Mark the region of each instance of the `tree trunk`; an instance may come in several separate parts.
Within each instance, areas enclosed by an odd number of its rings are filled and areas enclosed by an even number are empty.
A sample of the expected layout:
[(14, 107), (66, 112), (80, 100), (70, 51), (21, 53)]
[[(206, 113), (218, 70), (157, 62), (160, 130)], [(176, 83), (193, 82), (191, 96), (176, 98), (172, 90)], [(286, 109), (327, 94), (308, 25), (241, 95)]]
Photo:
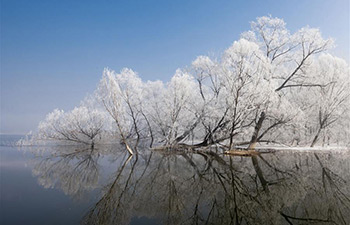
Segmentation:
[(258, 135), (260, 130), (262, 126), (262, 124), (265, 118), (265, 114), (263, 111), (260, 115), (260, 117), (255, 127), (255, 129), (251, 139), (250, 143), (248, 147), (249, 150), (253, 150), (254, 149), (258, 139)]
[(314, 146), (318, 140), (319, 136), (321, 132), (326, 126), (327, 117), (326, 117), (321, 120), (321, 113), (320, 115), (320, 126), (312, 142), (310, 147), (314, 147)]
[(314, 146), (318, 140), (320, 133), (322, 129), (321, 127), (320, 127), (313, 140), (310, 146), (310, 147), (314, 147)]

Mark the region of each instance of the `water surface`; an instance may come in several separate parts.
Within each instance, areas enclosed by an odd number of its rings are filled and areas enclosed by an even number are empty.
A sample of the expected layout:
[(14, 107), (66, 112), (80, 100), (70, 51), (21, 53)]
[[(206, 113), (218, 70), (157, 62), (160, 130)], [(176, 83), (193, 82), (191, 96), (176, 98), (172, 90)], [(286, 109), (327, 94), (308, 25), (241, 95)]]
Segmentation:
[(123, 147), (109, 146), (98, 146), (94, 149), (76, 146), (16, 148), (8, 146), (1, 146), (1, 219), (0, 224), (349, 224), (350, 218), (350, 162), (349, 152), (341, 151), (304, 152), (296, 151), (283, 151), (252, 157), (239, 157), (225, 156), (218, 152), (185, 152), (151, 151), (147, 149), (139, 149), (139, 155), (130, 158)]

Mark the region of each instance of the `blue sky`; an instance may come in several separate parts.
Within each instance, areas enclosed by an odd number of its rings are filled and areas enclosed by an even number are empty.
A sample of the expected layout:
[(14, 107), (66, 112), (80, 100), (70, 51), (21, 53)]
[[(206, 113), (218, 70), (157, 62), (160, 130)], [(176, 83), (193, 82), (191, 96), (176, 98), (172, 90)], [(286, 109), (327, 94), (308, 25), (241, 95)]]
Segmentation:
[(257, 17), (270, 14), (284, 19), (292, 32), (306, 25), (319, 28), (325, 37), (334, 37), (338, 47), (334, 50), (334, 54), (349, 61), (349, 0), (261, 1), (230, 1), (210, 0), (193, 1), (189, 0), (157, 1), (153, 0), (105, 1), (73, 1), (57, 0), (53, 1), (1, 0), (1, 108), (0, 133), (23, 134), (31, 130), (35, 130), (40, 120), (44, 119), (46, 114), (57, 108), (68, 110), (77, 105), (89, 93), (93, 92), (101, 76), (104, 66), (118, 71), (124, 67), (128, 67), (138, 72), (143, 80), (169, 80), (177, 68), (185, 68), (199, 55), (208, 54), (218, 54), (239, 38), (240, 33), (250, 28), (249, 22)]

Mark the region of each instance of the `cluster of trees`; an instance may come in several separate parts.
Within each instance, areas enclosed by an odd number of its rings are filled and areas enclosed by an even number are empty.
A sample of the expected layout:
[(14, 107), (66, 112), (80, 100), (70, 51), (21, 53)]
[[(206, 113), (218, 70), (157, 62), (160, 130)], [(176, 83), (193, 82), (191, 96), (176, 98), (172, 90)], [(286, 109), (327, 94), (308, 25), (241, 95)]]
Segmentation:
[(281, 19), (268, 16), (259, 18), (251, 24), (251, 30), (242, 34), (240, 39), (236, 41), (218, 58), (211, 58), (207, 56), (200, 56), (192, 62), (191, 66), (185, 69), (178, 69), (169, 82), (155, 81), (143, 82), (137, 74), (130, 69), (123, 69), (119, 74), (109, 69), (105, 69), (97, 90), (78, 107), (70, 112), (55, 110), (40, 124), (38, 133), (34, 138), (42, 140), (52, 139), (93, 144), (98, 141), (117, 140), (125, 144), (127, 150), (132, 154), (141, 143), (146, 143), (150, 146), (159, 145), (170, 147), (183, 146), (194, 148), (220, 144), (228, 149), (238, 145), (261, 143), (276, 143), (289, 145), (344, 144), (349, 140), (349, 67), (345, 61), (330, 54), (329, 50), (333, 47), (333, 39), (324, 39), (318, 29), (305, 27), (293, 33), (287, 30), (285, 22)]

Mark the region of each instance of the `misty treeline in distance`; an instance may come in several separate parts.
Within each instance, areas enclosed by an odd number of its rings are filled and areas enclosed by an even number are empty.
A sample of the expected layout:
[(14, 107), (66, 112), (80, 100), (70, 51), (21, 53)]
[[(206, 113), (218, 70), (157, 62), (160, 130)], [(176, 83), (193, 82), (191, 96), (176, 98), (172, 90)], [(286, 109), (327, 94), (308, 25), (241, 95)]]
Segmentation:
[(83, 143), (91, 145), (107, 143), (123, 143), (131, 155), (141, 145), (175, 148), (177, 147), (200, 148), (219, 145), (228, 150), (238, 146), (248, 145), (253, 148), (256, 143), (296, 146), (337, 145), (349, 145), (349, 123), (350, 119), (349, 106), (349, 67), (345, 60), (333, 56), (329, 52), (334, 46), (332, 39), (324, 39), (319, 30), (306, 26), (293, 33), (286, 28), (286, 23), (281, 19), (268, 16), (259, 18), (251, 24), (251, 30), (241, 34), (241, 38), (236, 41), (217, 58), (199, 56), (186, 69), (178, 69), (169, 82), (155, 81), (143, 82), (135, 71), (125, 68), (118, 73), (107, 68), (103, 72), (103, 76), (95, 92), (82, 101), (81, 105), (68, 112), (56, 109), (41, 122), (37, 132), (31, 139), (32, 143), (51, 140), (67, 143)]

